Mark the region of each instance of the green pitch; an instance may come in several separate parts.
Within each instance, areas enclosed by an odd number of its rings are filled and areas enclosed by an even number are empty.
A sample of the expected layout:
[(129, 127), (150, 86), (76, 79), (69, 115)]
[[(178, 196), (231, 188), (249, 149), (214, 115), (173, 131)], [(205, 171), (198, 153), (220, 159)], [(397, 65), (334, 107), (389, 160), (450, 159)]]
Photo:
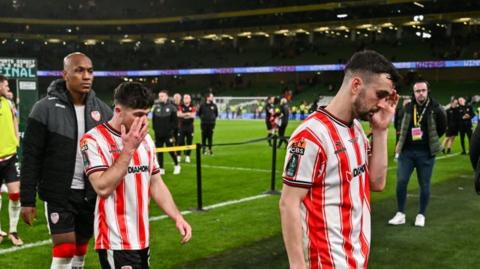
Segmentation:
[[(151, 268), (289, 268), (281, 237), (278, 207), (279, 196), (259, 196), (270, 188), (272, 149), (263, 141), (257, 143), (234, 146), (214, 147), (214, 156), (202, 156), (203, 192), (204, 206), (218, 206), (203, 212), (190, 212), (185, 217), (193, 227), (193, 238), (187, 245), (179, 245), (180, 237), (169, 219), (156, 219), (151, 222)], [(412, 177), (409, 189), (407, 212), (407, 224), (400, 227), (386, 226), (387, 221), (395, 212), (395, 162), (389, 162), (388, 183), (384, 192), (372, 194), (372, 245), (369, 268), (477, 268), (477, 247), (480, 243), (478, 224), (480, 209), (479, 197), (473, 192), (472, 173), (468, 157), (461, 155), (440, 156), (436, 163), (432, 181), (431, 201), (427, 214), (426, 228), (422, 229), (416, 228), (412, 225), (418, 205), (418, 188), (416, 177)], [(51, 245), (43, 240), (49, 239), (41, 200), (37, 203), (38, 217), (33, 228), (20, 222), (19, 233), (26, 244), (39, 245), (22, 249), (15, 249), (7, 239), (0, 246), (0, 268), (50, 268)], [(192, 164), (181, 163), (182, 171), (180, 175), (172, 176), (173, 166), (169, 155), (164, 155), (166, 172), (164, 179), (172, 192), (180, 210), (187, 211), (196, 208), (196, 190), (195, 155), (192, 151)], [(264, 121), (240, 120), (218, 120), (214, 136), (214, 143), (238, 142), (264, 137), (266, 133)], [(277, 164), (277, 189), (281, 189), (281, 173), (285, 151), (283, 147), (278, 151)], [(90, 246), (85, 268), (99, 268), (98, 257)], [(4, 193), (1, 215), (2, 230), (8, 230), (7, 197)], [(163, 214), (152, 204), (150, 216), (155, 217)], [(200, 142), (200, 129), (197, 122), (194, 142)], [(290, 123), (287, 129), (287, 135), (298, 125), (299, 121)], [(390, 153), (393, 148), (394, 137), (392, 129), (389, 137)], [(460, 152), (457, 140), (453, 152)]]

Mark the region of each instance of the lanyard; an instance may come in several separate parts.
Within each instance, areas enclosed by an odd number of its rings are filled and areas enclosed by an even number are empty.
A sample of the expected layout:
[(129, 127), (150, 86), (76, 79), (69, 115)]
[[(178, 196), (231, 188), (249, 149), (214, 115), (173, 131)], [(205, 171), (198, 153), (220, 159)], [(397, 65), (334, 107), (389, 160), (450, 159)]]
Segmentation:
[(414, 104), (414, 125), (415, 127), (419, 127), (422, 120), (427, 107), (430, 101), (430, 99), (429, 98), (423, 109), (420, 115), (419, 116), (418, 112), (416, 108), (417, 106), (418, 105)]

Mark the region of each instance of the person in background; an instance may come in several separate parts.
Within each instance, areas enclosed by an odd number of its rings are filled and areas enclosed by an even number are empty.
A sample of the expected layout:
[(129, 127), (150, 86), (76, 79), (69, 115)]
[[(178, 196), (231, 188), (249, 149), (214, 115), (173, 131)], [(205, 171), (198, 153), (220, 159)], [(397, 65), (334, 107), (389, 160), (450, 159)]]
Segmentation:
[(465, 148), (465, 135), (467, 138), (469, 143), (472, 135), (472, 119), (475, 115), (475, 113), (473, 107), (469, 104), (467, 104), (465, 98), (459, 96), (458, 100), (459, 106), (458, 108), (460, 120), (459, 123), (460, 143), (461, 143), (462, 150), (461, 154), (463, 155), (467, 154), (467, 152)]
[(198, 115), (201, 121), (201, 128), (202, 150), (202, 154), (207, 154), (206, 149), (208, 145), (208, 154), (213, 155), (212, 147), (213, 135), (214, 130), (216, 122), (216, 118), (218, 117), (218, 108), (214, 101), (214, 97), (212, 93), (208, 93), (205, 98), (205, 102), (201, 104), (198, 111)]
[(274, 103), (275, 97), (273, 96), (269, 96), (266, 101), (265, 110), (265, 122), (267, 130), (267, 135), (268, 143), (271, 147), (272, 145), (272, 141), (271, 141), (275, 131), (274, 124), (273, 122), (272, 124), (272, 119), (274, 119), (275, 112)]
[(458, 105), (458, 99), (454, 98), (453, 98), (450, 103), (450, 107), (446, 110), (447, 120), (446, 137), (443, 142), (442, 146), (443, 146), (442, 152), (445, 154), (450, 154), (451, 152), (451, 148), (456, 137), (457, 135), (458, 137), (459, 126), (461, 122), (461, 118)]
[(430, 183), (433, 169), (435, 162), (435, 155), (442, 151), (442, 146), (440, 142), (440, 137), (445, 133), (446, 125), (446, 116), (442, 106), (437, 103), (429, 94), (429, 85), (427, 81), (419, 81), (413, 84), (413, 92), (412, 101), (405, 108), (405, 113), (401, 123), (400, 136), (395, 151), (398, 155), (396, 198), (397, 198), (397, 212), (393, 218), (387, 222), (391, 225), (398, 225), (405, 224), (406, 220), (405, 210), (407, 195), (407, 186), (414, 169), (416, 169), (418, 180), (420, 187), (420, 201), (419, 210), (415, 220), (414, 225), (418, 227), (425, 227), (426, 211), (430, 196)]
[[(177, 115), (177, 111), (175, 105), (169, 102), (168, 92), (165, 90), (161, 90), (158, 95), (159, 96), (158, 101), (153, 105), (152, 110), (152, 116), (153, 128), (155, 135), (155, 144), (157, 148), (165, 146), (170, 147), (175, 146), (175, 131), (178, 125)], [(178, 162), (176, 152), (169, 152), (170, 155), (174, 163), (174, 167), (173, 174), (176, 175), (180, 174), (181, 168)], [(163, 152), (158, 152), (157, 157), (160, 167), (160, 174), (165, 175)]]
[[(7, 77), (0, 75), (0, 124), (1, 128), (0, 135), (0, 186), (4, 183), (6, 184), (8, 195), (9, 234), (6, 233), (0, 229), (0, 242), (2, 242), (4, 237), (8, 237), (14, 246), (19, 246), (23, 245), (23, 242), (19, 236), (17, 231), (17, 227), (20, 214), (20, 180), (16, 164), (17, 160), (17, 149), (19, 145), (20, 138), (19, 138), (17, 114), (14, 104), (8, 97), (10, 92), (9, 83)], [(2, 198), (0, 194), (0, 207), (1, 209)]]
[[(189, 94), (185, 94), (183, 97), (183, 103), (180, 110), (177, 114), (179, 119), (180, 125), (180, 132), (179, 145), (192, 145), (194, 132), (194, 121), (196, 113), (196, 108), (191, 102), (191, 98)], [(191, 160), (190, 158), (191, 150), (185, 150), (185, 162), (190, 164)], [(177, 157), (179, 162), (181, 161), (181, 157), (179, 154)]]
[(279, 138), (279, 142), (277, 147), (280, 148), (283, 142), (284, 143), (286, 147), (288, 143), (288, 139), (285, 137), (285, 133), (289, 120), (289, 112), (290, 112), (287, 99), (283, 97), (280, 101), (279, 112), (277, 118), (278, 134)]

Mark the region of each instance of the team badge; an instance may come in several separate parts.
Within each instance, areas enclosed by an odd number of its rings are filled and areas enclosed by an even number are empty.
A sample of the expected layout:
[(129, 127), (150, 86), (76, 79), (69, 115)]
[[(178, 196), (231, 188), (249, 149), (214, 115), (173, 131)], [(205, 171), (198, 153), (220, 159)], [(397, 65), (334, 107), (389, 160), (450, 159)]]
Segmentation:
[(59, 220), (59, 214), (55, 212), (54, 212), (50, 214), (50, 219), (53, 224), (57, 224)]
[(168, 108), (166, 108), (166, 112), (169, 112), (171, 110)]
[(99, 120), (100, 122), (101, 116), (101, 115), (99, 111), (92, 111), (91, 114), (92, 119), (93, 119), (98, 122)]
[(292, 143), (289, 150), (290, 153), (295, 154), (304, 155), (305, 151), (305, 148), (306, 144), (304, 139), (300, 139), (302, 140), (292, 142)]
[(130, 265), (125, 265), (120, 268), (122, 269), (130, 269), (134, 268)]

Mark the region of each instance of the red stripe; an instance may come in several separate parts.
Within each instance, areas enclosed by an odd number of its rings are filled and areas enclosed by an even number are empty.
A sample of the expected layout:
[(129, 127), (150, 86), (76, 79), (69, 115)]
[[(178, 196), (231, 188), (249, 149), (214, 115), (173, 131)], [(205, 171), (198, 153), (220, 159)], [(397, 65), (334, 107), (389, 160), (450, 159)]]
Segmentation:
[[(359, 240), (362, 254), (365, 259), (364, 265), (366, 269), (367, 264), (368, 254), (368, 244), (365, 239), (363, 233), (364, 226), (363, 225), (363, 221), (364, 217), (363, 212), (363, 207), (366, 202), (365, 192), (364, 187), (365, 182), (368, 181), (366, 176), (365, 178), (363, 174), (360, 174), (359, 183), (359, 190), (360, 198), (362, 205), (361, 207), (362, 213), (360, 220), (360, 225)], [(350, 127), (349, 132), (351, 141), (353, 141), (353, 147), (354, 147), (357, 164), (357, 166), (362, 165), (362, 161), (359, 144), (359, 140), (362, 139), (363, 141), (363, 137), (355, 136), (355, 129)], [(361, 135), (362, 130), (360, 128), (359, 132)], [(365, 152), (366, 154), (366, 149)]]
[[(146, 241), (145, 228), (143, 209), (144, 211), (143, 198), (144, 194), (143, 191), (142, 180), (143, 174), (141, 173), (136, 173), (135, 176), (135, 182), (137, 197), (137, 211), (136, 209), (137, 217), (137, 222), (139, 243), (141, 248), (142, 249), (146, 247)], [(133, 156), (133, 161), (135, 165), (140, 165), (140, 160), (138, 150), (135, 152)]]
[[(125, 178), (120, 181), (120, 182), (115, 191), (115, 200), (117, 221), (117, 225), (119, 229), (122, 245), (122, 249), (127, 250), (131, 248), (130, 243), (128, 239), (128, 234), (126, 222), (125, 217), (125, 183), (124, 185)], [(112, 163), (119, 158), (118, 146), (115, 141), (112, 137), (110, 131), (109, 132), (103, 124), (98, 129), (107, 142), (111, 153), (113, 158)], [(117, 147), (114, 149), (111, 147)]]
[(325, 210), (325, 192), (326, 186), (324, 181), (326, 173), (326, 168), (321, 169), (321, 173), (319, 175), (320, 167), (327, 162), (326, 152), (322, 145), (321, 141), (315, 135), (312, 130), (308, 129), (299, 133), (303, 136), (319, 146), (318, 152), (321, 156), (317, 156), (314, 167), (314, 186), (304, 200), (304, 204), (307, 209), (307, 213), (306, 220), (308, 229), (307, 231), (310, 242), (309, 248), (310, 268), (318, 268), (327, 269), (334, 268), (333, 259), (330, 246), (327, 228)]
[(352, 201), (350, 195), (350, 179), (351, 179), (349, 162), (345, 146), (336, 128), (331, 119), (324, 116), (325, 117), (318, 117), (319, 120), (324, 123), (327, 128), (335, 150), (337, 151), (336, 155), (338, 160), (338, 165), (339, 175), (341, 182), (341, 195), (340, 193), (341, 200), (339, 208), (340, 212), (342, 227), (341, 232), (343, 236), (343, 248), (345, 252), (347, 263), (350, 268), (355, 268), (357, 267), (355, 259), (353, 257), (353, 246), (351, 240), (352, 224), (351, 219)]
[(106, 219), (105, 207), (105, 203), (106, 199), (99, 197), (98, 206), (98, 226), (99, 224), (98, 230), (99, 232), (95, 241), (95, 249), (110, 249), (109, 235), (109, 231)]

